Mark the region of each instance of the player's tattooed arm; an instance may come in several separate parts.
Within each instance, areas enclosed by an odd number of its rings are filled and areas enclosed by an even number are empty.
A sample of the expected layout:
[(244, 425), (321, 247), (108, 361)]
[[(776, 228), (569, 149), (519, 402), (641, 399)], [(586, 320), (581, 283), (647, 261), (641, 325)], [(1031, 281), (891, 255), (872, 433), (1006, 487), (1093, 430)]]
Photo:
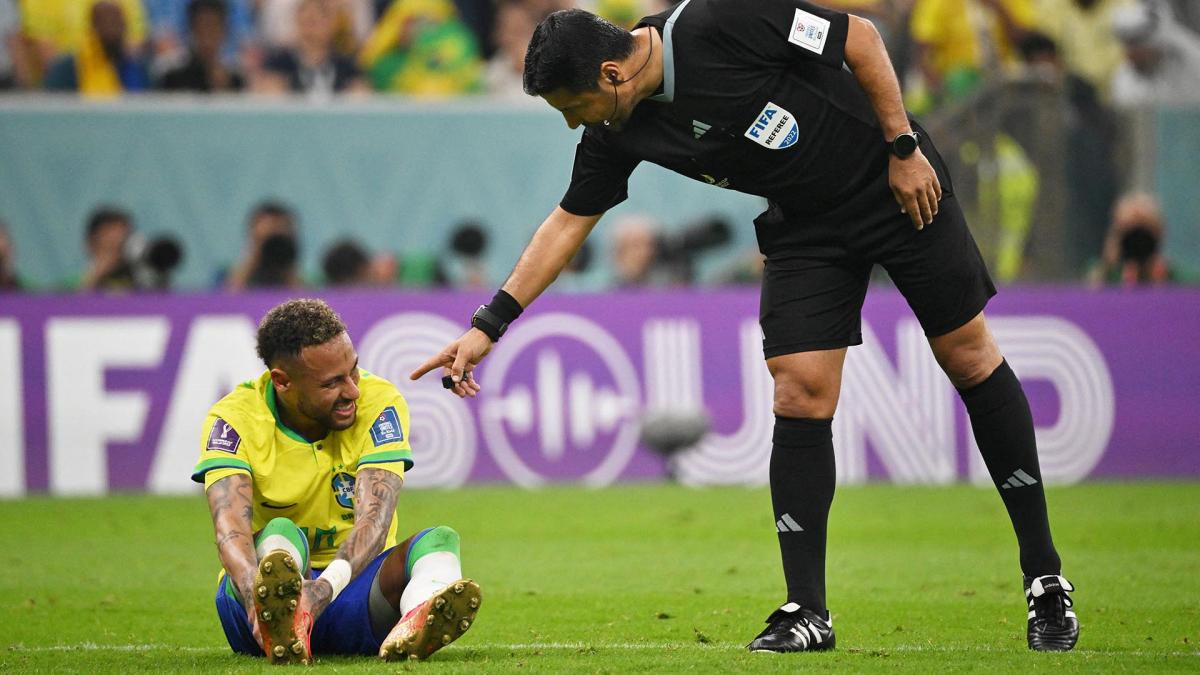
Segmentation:
[[(346, 540), (339, 549), (336, 557), (349, 563), (354, 578), (361, 573), (383, 549), (396, 507), (399, 491), (404, 481), (398, 474), (379, 469), (362, 469), (356, 475), (354, 501), (355, 522)], [(307, 584), (305, 589), (315, 618), (331, 602), (332, 588), (327, 581), (323, 583), (319, 580)]]
[(206, 492), (213, 520), (219, 557), (224, 568), (243, 598), (251, 598), (257, 562), (252, 533), (253, 495), (252, 478), (244, 474), (234, 474), (216, 481)]

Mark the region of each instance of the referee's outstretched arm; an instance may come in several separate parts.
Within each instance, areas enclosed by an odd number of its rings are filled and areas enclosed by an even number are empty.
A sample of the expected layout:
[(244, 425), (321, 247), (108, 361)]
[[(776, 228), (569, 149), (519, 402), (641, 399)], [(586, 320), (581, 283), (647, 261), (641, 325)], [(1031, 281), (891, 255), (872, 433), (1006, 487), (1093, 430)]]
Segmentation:
[(411, 373), (410, 378), (415, 380), (438, 367), (451, 377), (453, 393), (461, 397), (476, 395), (481, 388), (473, 378), (464, 378), (485, 356), (510, 322), (554, 281), (575, 255), (586, 238), (603, 214), (584, 216), (576, 215), (556, 206), (538, 229), (520, 257), (512, 273), (491, 303), (477, 311), (469, 330)]
[[(851, 14), (844, 55), (845, 62), (868, 97), (880, 122), (885, 141), (889, 143), (898, 136), (912, 131), (908, 116), (904, 106), (898, 81), (881, 37), (871, 22)], [(914, 154), (904, 159), (892, 156), (889, 167), (889, 182), (902, 211), (908, 214), (917, 230), (932, 222), (938, 211), (938, 202), (941, 198), (941, 187), (933, 168), (918, 148)]]

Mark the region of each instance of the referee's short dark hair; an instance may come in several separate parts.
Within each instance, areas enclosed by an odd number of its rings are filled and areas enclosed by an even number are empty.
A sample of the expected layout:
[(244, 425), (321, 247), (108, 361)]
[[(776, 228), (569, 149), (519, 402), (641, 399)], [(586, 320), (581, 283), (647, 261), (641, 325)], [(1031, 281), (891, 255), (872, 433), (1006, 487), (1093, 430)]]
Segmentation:
[(552, 13), (537, 26), (526, 51), (523, 79), (524, 92), (532, 96), (538, 96), (562, 89), (574, 94), (597, 89), (601, 65), (604, 61), (625, 59), (634, 51), (635, 43), (632, 34), (602, 18), (581, 9), (567, 9)]
[(277, 306), (266, 314), (259, 325), (257, 335), (257, 353), (269, 369), (275, 366), (281, 358), (296, 358), (304, 347), (324, 344), (347, 330), (338, 314), (321, 299), (295, 299)]

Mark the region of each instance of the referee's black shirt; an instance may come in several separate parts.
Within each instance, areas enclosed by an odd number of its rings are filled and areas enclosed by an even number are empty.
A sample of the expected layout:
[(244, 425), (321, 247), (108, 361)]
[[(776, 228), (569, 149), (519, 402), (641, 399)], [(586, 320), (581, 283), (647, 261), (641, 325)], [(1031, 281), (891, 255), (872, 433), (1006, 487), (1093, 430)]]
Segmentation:
[(838, 212), (840, 206), (886, 174), (889, 152), (870, 102), (852, 74), (843, 67), (849, 16), (799, 0), (687, 0), (668, 11), (642, 19), (639, 26), (651, 26), (663, 34), (664, 81), (659, 95), (639, 102), (621, 131), (603, 127), (587, 127), (577, 148), (570, 186), (559, 206), (575, 215), (596, 215), (625, 200), (628, 177), (640, 161), (646, 160), (696, 180), (770, 199), (795, 219), (825, 221)]

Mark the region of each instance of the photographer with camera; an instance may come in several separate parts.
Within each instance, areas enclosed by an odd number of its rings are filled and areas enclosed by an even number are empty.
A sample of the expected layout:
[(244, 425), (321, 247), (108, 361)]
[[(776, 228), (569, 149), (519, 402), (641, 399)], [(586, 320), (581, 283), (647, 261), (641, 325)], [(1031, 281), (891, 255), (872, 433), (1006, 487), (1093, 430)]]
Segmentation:
[(87, 221), (85, 239), (89, 260), (87, 269), (78, 284), (79, 290), (87, 292), (122, 292), (134, 290), (169, 290), (170, 276), (182, 261), (183, 252), (180, 244), (172, 237), (159, 237), (148, 239), (135, 231), (132, 216), (124, 210), (113, 206), (101, 206), (93, 211)]
[(1161, 252), (1161, 246), (1165, 233), (1165, 226), (1159, 204), (1153, 196), (1143, 193), (1132, 193), (1121, 198), (1114, 209), (1113, 220), (1105, 242), (1101, 260), (1089, 271), (1088, 280), (1091, 285), (1098, 287), (1106, 285), (1134, 286), (1170, 283), (1175, 280), (1175, 275), (1168, 261)]
[(224, 285), (229, 291), (239, 291), (250, 288), (297, 288), (301, 286), (297, 265), (299, 250), (296, 234), (296, 221), (293, 211), (281, 202), (265, 201), (256, 206), (251, 212), (247, 223), (247, 244), (241, 259), (225, 278)]
[(133, 230), (132, 217), (125, 211), (111, 206), (101, 206), (93, 211), (87, 221), (85, 239), (88, 257), (88, 266), (78, 286), (80, 290), (87, 292), (99, 291), (106, 292), (131, 291), (134, 287), (133, 267), (125, 257), (126, 244)]
[(611, 252), (615, 288), (629, 288), (664, 285), (687, 286), (696, 282), (696, 265), (701, 254), (722, 248), (730, 242), (732, 233), (729, 223), (718, 216), (705, 217), (686, 224), (667, 233), (660, 223), (651, 217), (639, 214), (631, 214), (622, 218), (614, 225)]

